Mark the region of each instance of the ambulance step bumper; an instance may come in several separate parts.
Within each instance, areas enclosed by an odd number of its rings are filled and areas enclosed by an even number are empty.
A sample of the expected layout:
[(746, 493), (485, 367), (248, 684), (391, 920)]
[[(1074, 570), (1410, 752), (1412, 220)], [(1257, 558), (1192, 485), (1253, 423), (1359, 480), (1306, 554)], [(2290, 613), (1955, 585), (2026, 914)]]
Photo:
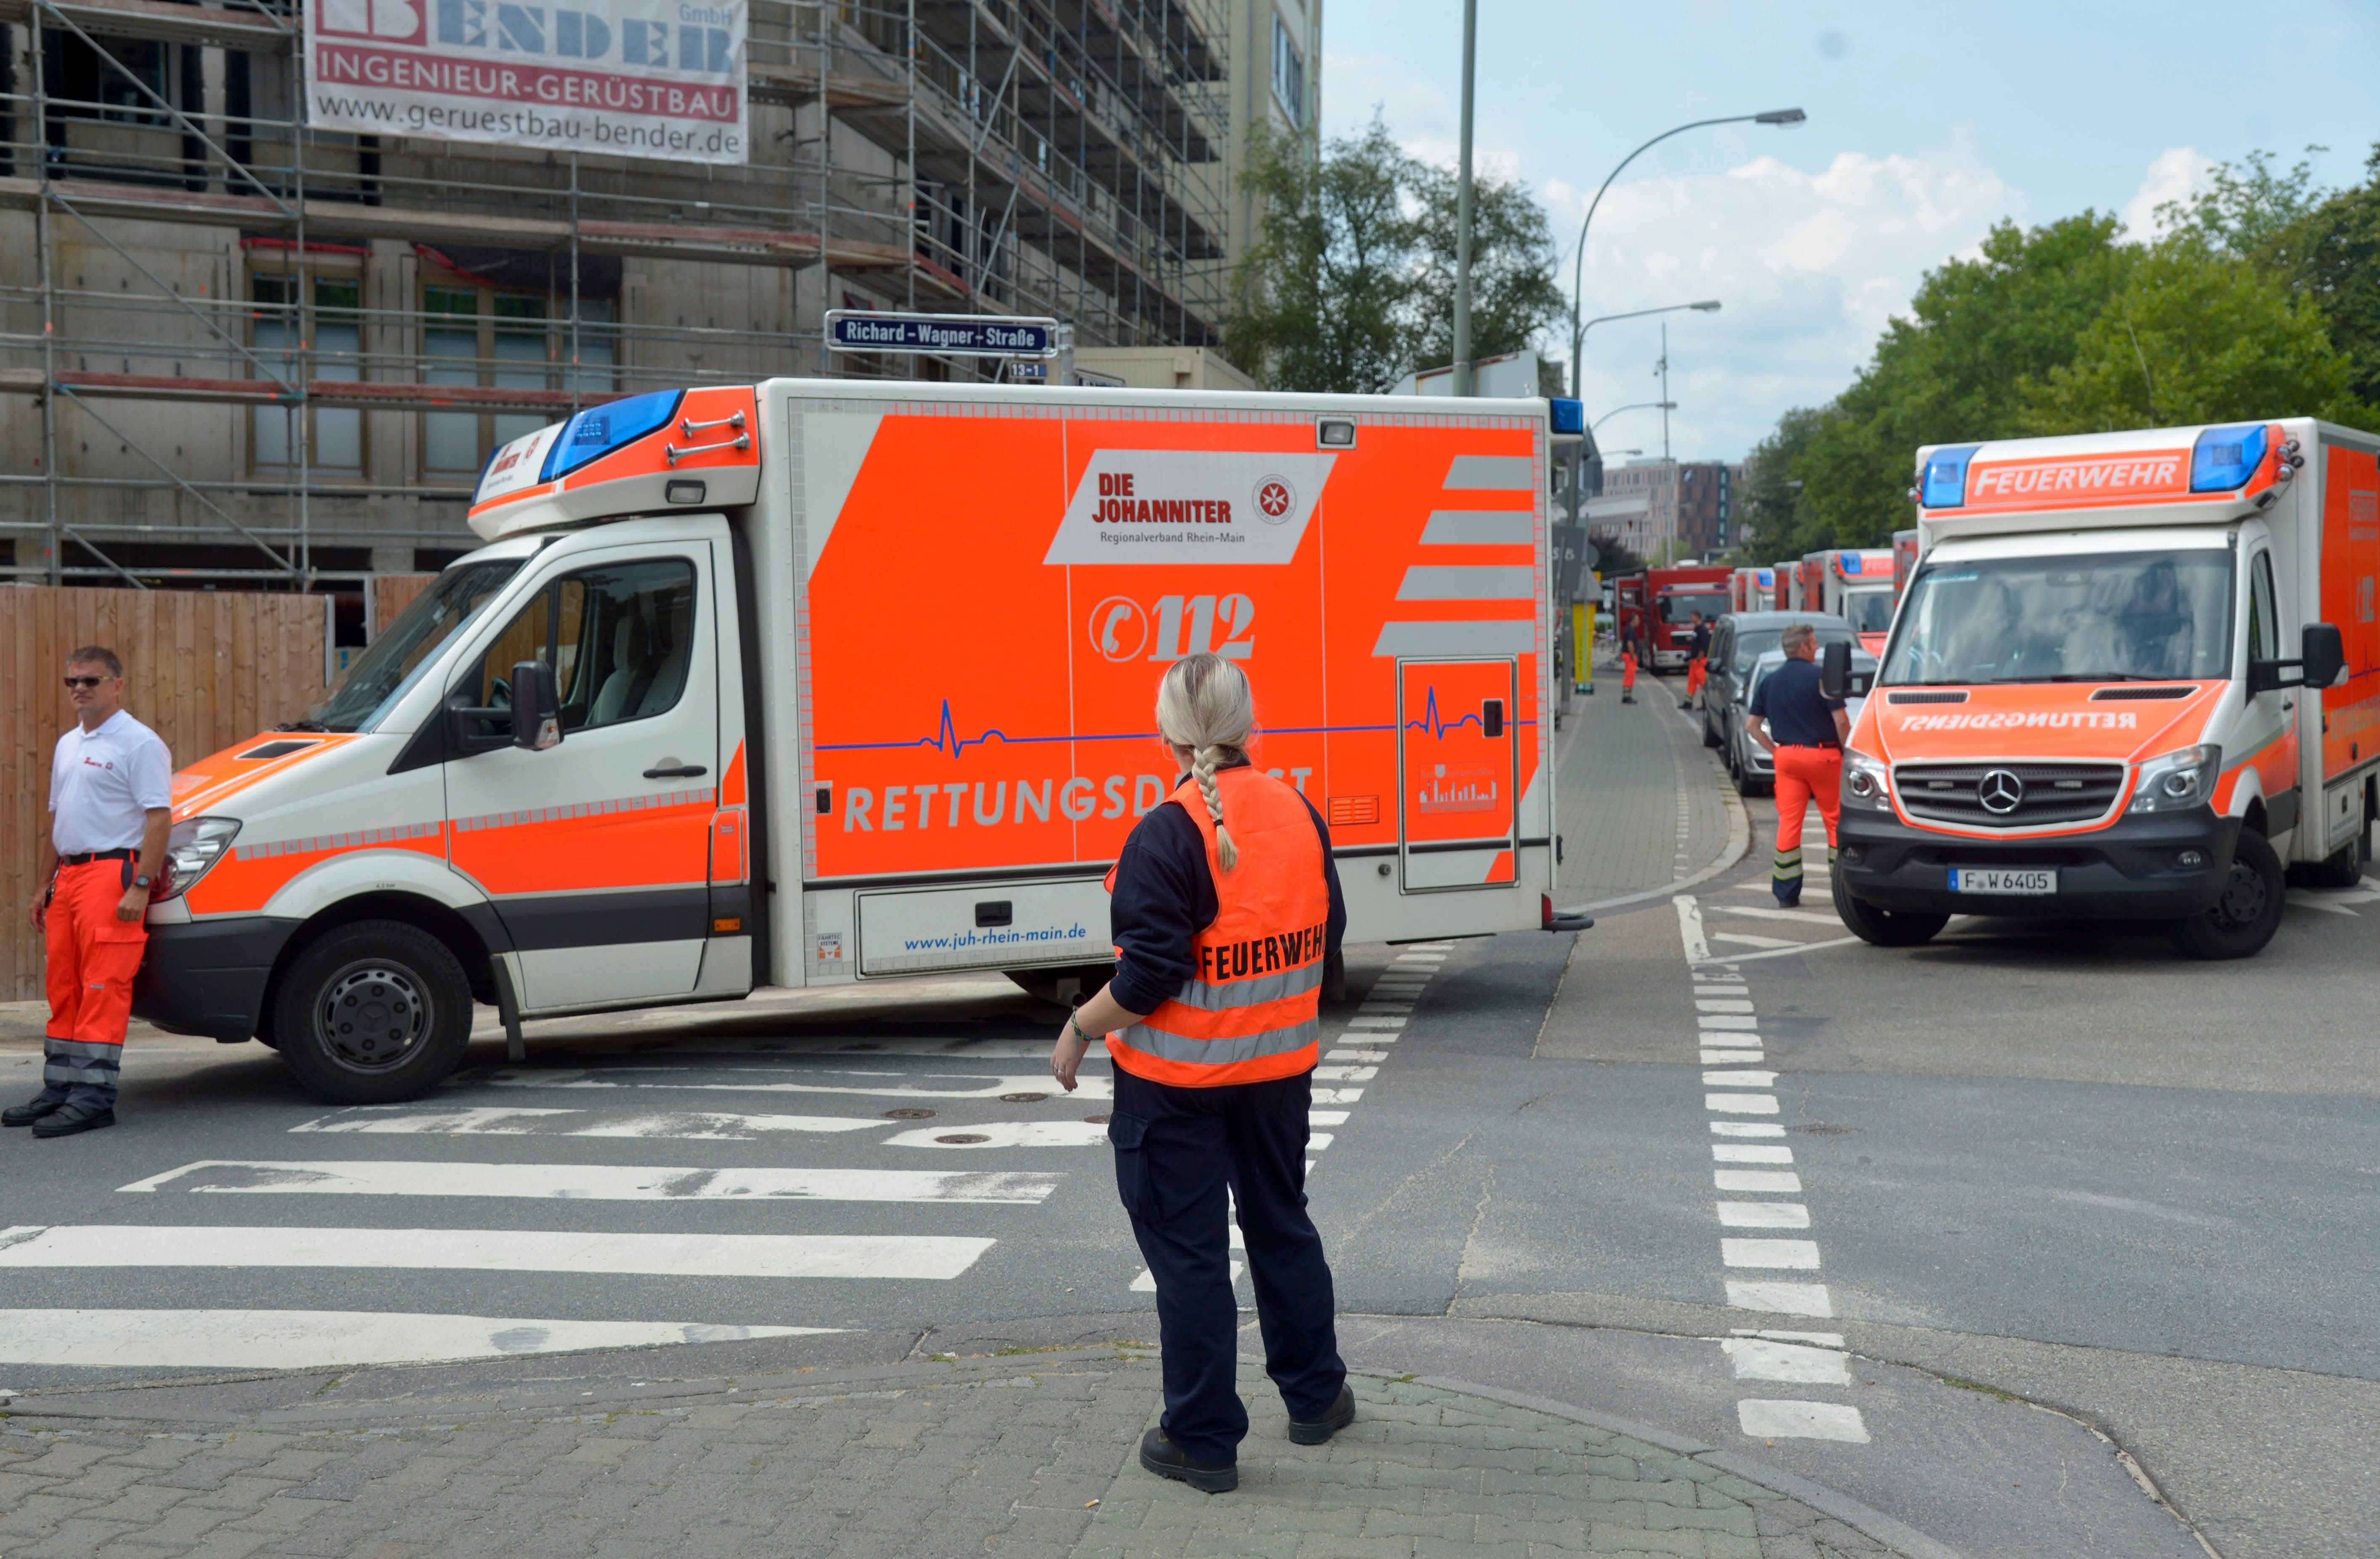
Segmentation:
[(152, 927), (133, 991), (132, 1016), (172, 1032), (210, 1036), (226, 1042), (245, 1041), (256, 1033), (266, 985), (278, 955), (300, 923), (295, 920), (257, 916)]
[[(2088, 834), (2008, 840), (1974, 839), (1922, 829), (1846, 807), (1841, 814), (1837, 881), (1856, 898), (1886, 909), (2048, 919), (2180, 919), (2201, 913), (2213, 903), (2231, 862), (2240, 823), (2202, 808), (2191, 812), (2119, 817), (2114, 823)], [(1949, 887), (1954, 869), (2056, 870), (2058, 892), (2037, 896), (2000, 896), (1955, 892)]]

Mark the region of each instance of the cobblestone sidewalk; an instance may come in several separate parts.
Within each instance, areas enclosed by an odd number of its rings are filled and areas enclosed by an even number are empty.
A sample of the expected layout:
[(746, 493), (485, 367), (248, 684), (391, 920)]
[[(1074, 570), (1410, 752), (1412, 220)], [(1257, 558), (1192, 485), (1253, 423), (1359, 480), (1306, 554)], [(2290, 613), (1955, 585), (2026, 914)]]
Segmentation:
[(1555, 743), (1558, 761), (1557, 832), (1565, 839), (1558, 903), (1569, 906), (1659, 889), (1714, 862), (1729, 846), (1730, 816), (1721, 773), (1700, 745), (1698, 728), (1676, 710), (1683, 678), (1640, 676), (1635, 704), (1621, 703), (1616, 668), (1608, 681), (1598, 673), (1597, 695), (1574, 697)]
[(630, 1377), (646, 1355), (613, 1355), (577, 1375), (560, 1358), (548, 1378), (494, 1380), (469, 1366), (405, 1372), (379, 1397), (372, 1374), (331, 1378), (316, 1396), (237, 1411), (238, 1387), (20, 1397), (0, 1427), (0, 1553), (15, 1559), (86, 1555), (402, 1559), (492, 1554), (704, 1559), (710, 1555), (1002, 1555), (1018, 1559), (1153, 1559), (1159, 1555), (1385, 1556), (1631, 1554), (1780, 1559), (1890, 1554), (1900, 1551), (1704, 1458), (1568, 1419), (1426, 1382), (1358, 1377), (1359, 1419), (1330, 1445), (1297, 1448), (1285, 1440), (1278, 1398), (1252, 1368), (1243, 1384), (1256, 1410), (1237, 1493), (1210, 1497), (1144, 1474), (1132, 1453), (1155, 1415), (1157, 1364), (1140, 1346), (1113, 1346), (981, 1358), (941, 1358), (858, 1370), (765, 1368), (708, 1381)]

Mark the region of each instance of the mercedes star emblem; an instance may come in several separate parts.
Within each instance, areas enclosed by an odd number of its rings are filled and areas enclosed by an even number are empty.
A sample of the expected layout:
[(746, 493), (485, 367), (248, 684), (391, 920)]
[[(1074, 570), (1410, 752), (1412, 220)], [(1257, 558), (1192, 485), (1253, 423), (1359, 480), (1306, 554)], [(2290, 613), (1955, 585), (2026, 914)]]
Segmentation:
[(2013, 812), (2022, 802), (2025, 791), (2022, 780), (2009, 769), (1996, 768), (1986, 772), (1978, 783), (1978, 799), (1984, 809), (1997, 816), (2006, 816)]

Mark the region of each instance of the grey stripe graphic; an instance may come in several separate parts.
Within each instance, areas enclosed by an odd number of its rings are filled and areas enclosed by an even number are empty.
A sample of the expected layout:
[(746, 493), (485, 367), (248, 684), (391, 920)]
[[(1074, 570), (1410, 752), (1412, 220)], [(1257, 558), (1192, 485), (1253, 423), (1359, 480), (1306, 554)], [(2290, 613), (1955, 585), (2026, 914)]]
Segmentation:
[(1454, 457), (1443, 484), (1446, 489), (1530, 491), (1535, 488), (1535, 462), (1530, 457), (1463, 455)]
[(1123, 1031), (1123, 1043), (1144, 1054), (1168, 1061), (1218, 1066), (1293, 1053), (1318, 1041), (1319, 1018), (1257, 1034), (1208, 1040), (1175, 1034), (1141, 1024)]
[(1372, 654), (1377, 657), (1437, 658), (1515, 655), (1532, 652), (1536, 647), (1536, 625), (1529, 619), (1439, 622), (1388, 622), (1382, 626)]
[(1534, 542), (1534, 516), (1526, 511), (1447, 511), (1432, 512), (1420, 541), (1423, 545), (1528, 545)]
[(1191, 980), (1171, 999), (1201, 1011), (1223, 1011), (1301, 994), (1320, 989), (1323, 964), (1318, 960), (1307, 966), (1255, 978), (1219, 983)]
[(1535, 597), (1535, 570), (1530, 565), (1504, 566), (1413, 566), (1406, 570), (1398, 593), (1398, 601), (1490, 600), (1528, 601)]

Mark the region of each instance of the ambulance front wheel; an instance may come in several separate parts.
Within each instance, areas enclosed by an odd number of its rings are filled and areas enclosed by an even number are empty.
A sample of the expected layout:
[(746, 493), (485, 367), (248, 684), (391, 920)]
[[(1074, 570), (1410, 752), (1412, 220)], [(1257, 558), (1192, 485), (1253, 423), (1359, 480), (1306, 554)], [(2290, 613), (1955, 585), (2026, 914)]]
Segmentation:
[(390, 1103), (419, 1098), (435, 1087), (459, 1062), (468, 1040), (472, 1013), (469, 983), (455, 956), (437, 937), (407, 923), (382, 920), (358, 922), (331, 931), (301, 953), (283, 980), (275, 1001), (273, 1029), (282, 1057), (305, 1090), (326, 1102), (344, 1104)]
[(2239, 834), (2232, 862), (2215, 903), (2203, 913), (2174, 923), (2173, 937), (2180, 949), (2192, 956), (2212, 960), (2249, 957), (2261, 951), (2275, 935), (2285, 909), (2286, 876), (2277, 853), (2262, 834), (2244, 829)]
[(1947, 924), (1949, 914), (1936, 912), (1887, 910), (1852, 896), (1845, 888), (1840, 871), (1833, 876), (1832, 897), (1839, 917), (1853, 934), (1875, 946), (1901, 947), (1920, 945), (1933, 939)]

